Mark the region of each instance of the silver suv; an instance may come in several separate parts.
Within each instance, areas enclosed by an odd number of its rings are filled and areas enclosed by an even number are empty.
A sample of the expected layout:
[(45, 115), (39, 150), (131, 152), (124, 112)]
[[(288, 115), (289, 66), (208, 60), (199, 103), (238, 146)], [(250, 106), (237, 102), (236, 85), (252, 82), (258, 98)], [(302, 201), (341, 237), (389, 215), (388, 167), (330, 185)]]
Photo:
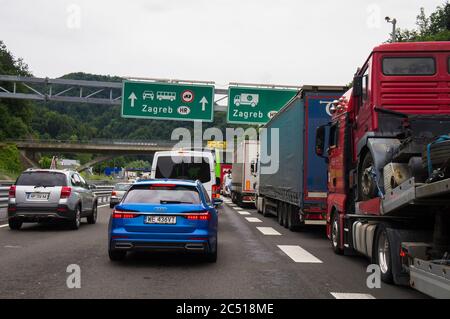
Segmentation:
[(71, 229), (79, 229), (82, 217), (86, 217), (89, 224), (95, 224), (97, 217), (97, 199), (93, 191), (95, 186), (87, 184), (85, 180), (75, 171), (67, 170), (39, 169), (28, 169), (19, 176), (16, 182), (10, 189), (9, 194), (8, 215), (9, 227), (13, 230), (19, 230), (24, 222), (39, 222), (49, 220), (60, 220), (69, 222)]

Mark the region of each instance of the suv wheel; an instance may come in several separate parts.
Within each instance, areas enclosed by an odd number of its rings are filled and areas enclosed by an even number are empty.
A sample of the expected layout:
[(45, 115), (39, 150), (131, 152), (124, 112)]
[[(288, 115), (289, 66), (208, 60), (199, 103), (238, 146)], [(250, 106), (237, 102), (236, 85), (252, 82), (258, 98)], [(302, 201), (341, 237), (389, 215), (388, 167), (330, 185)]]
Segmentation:
[(208, 253), (206, 255), (206, 260), (211, 263), (213, 263), (217, 262), (217, 239), (215, 244), (214, 251), (208, 251)]
[(8, 220), (10, 230), (20, 230), (21, 226), (22, 228), (23, 221), (17, 218), (12, 218)]
[(126, 257), (127, 252), (126, 251), (114, 250), (109, 249), (109, 257), (111, 261), (121, 261), (125, 259)]
[(90, 216), (87, 217), (87, 220), (88, 224), (95, 224), (97, 220), (97, 212), (98, 214), (97, 202), (95, 202), (93, 206), (92, 212)]
[(77, 206), (75, 213), (75, 216), (73, 220), (72, 220), (70, 225), (71, 229), (76, 230), (78, 230), (80, 226), (81, 222), (81, 210), (80, 206)]

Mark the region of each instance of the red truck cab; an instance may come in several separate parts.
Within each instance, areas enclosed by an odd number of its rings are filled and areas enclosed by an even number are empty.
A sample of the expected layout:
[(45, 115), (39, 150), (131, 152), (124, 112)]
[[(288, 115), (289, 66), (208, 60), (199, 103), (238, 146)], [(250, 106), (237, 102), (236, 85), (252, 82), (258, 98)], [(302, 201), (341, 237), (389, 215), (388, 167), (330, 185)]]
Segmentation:
[[(396, 223), (404, 227), (404, 219), (415, 217), (417, 208), (411, 201), (404, 205), (383, 201), (390, 196), (404, 196), (397, 187), (408, 180), (417, 185), (421, 185), (430, 179), (429, 170), (436, 170), (437, 166), (427, 168), (426, 149), (440, 136), (447, 136), (450, 132), (450, 42), (428, 42), (426, 43), (403, 43), (385, 44), (375, 47), (363, 65), (355, 75), (352, 88), (332, 104), (332, 121), (326, 126), (318, 127), (316, 135), (316, 153), (328, 158), (327, 234), (336, 253), (347, 251), (356, 251), (369, 257), (375, 262), (381, 263), (377, 244), (381, 237), (379, 233)], [(388, 282), (393, 273), (390, 268), (385, 278)], [(392, 268), (392, 259), (384, 262)], [(428, 206), (421, 207), (429, 210)]]

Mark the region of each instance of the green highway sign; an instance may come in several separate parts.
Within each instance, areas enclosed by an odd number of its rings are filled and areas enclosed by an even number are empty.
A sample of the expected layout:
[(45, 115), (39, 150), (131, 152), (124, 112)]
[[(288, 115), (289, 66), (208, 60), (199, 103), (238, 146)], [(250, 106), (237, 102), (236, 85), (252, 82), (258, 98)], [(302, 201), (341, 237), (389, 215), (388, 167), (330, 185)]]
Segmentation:
[(229, 86), (228, 95), (227, 123), (244, 124), (265, 124), (290, 100), (296, 95), (298, 91), (293, 89), (281, 89), (261, 88), (235, 86), (230, 88)]
[(129, 118), (138, 118), (189, 121), (198, 121), (213, 122), (214, 91), (214, 86), (210, 85), (196, 85), (172, 83), (143, 82), (139, 81), (124, 81), (122, 93), (122, 117)]

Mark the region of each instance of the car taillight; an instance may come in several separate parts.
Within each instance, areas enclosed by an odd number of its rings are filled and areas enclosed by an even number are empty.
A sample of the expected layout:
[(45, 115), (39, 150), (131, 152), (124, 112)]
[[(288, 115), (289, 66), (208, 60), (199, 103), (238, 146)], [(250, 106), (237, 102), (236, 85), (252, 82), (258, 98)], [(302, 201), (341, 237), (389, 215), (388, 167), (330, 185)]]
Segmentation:
[(16, 186), (14, 185), (12, 185), (9, 190), (9, 198), (15, 198), (16, 194)]
[(203, 212), (201, 213), (195, 213), (187, 214), (185, 217), (189, 220), (200, 220), (204, 221), (212, 219), (211, 218), (211, 216), (209, 212)]
[(65, 186), (64, 185), (61, 189), (60, 198), (62, 199), (70, 197), (71, 193), (71, 187)]
[(111, 196), (115, 196), (118, 194), (114, 191), (112, 191)]
[(212, 185), (212, 197), (215, 198), (220, 198), (220, 189), (219, 185)]
[(131, 212), (122, 211), (118, 210), (114, 210), (112, 214), (112, 218), (115, 219), (126, 219), (135, 218), (139, 216), (140, 216), (140, 214)]

